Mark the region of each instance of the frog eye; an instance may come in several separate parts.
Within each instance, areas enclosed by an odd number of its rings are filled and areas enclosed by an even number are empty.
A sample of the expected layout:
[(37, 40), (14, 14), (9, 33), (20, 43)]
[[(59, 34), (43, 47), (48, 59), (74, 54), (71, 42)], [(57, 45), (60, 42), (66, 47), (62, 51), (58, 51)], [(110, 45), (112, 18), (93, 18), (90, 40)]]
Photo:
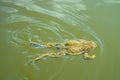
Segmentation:
[(94, 49), (96, 47), (96, 43), (89, 41), (91, 42), (87, 42), (86, 44), (86, 48), (90, 49)]

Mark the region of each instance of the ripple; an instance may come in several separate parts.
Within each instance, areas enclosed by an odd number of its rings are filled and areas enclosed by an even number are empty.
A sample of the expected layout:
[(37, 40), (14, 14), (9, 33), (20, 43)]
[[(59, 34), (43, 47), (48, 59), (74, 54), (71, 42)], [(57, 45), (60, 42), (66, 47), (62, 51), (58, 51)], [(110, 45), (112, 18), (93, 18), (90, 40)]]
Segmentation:
[(5, 12), (8, 13), (13, 13), (17, 12), (17, 10), (13, 8), (5, 6), (0, 6), (0, 10)]
[[(101, 54), (103, 50), (103, 45), (102, 41), (99, 37), (96, 32), (92, 30), (91, 26), (90, 26), (87, 24), (86, 23), (90, 17), (86, 13), (88, 7), (85, 4), (84, 5), (82, 0), (73, 0), (75, 1), (65, 0), (67, 1), (62, 0), (58, 1), (59, 0), (46, 1), (42, 0), (38, 1), (28, 0), (27, 1), (21, 0), (9, 1), (11, 0), (3, 0), (0, 2), (4, 3), (1, 9), (7, 11), (9, 15), (10, 16), (5, 17), (5, 23), (8, 24), (11, 30), (9, 30), (10, 36), (10, 41), (13, 45), (22, 46), (20, 47), (25, 46), (29, 44), (29, 39), (31, 39), (39, 43), (56, 42), (64, 42), (65, 40), (72, 39), (77, 39), (81, 38), (85, 39), (92, 40), (98, 43), (100, 49)], [(28, 25), (22, 25), (21, 27), (22, 22), (28, 23), (26, 24)], [(6, 4), (10, 3), (9, 4), (9, 5)], [(5, 10), (6, 9), (8, 10)], [(20, 24), (17, 24), (18, 23)]]
[[(26, 1), (22, 0), (15, 0), (14, 2), (12, 1), (1, 1), (3, 2), (11, 3), (13, 3), (8, 6), (10, 7), (4, 6), (3, 9), (6, 8), (12, 10), (10, 11), (12, 12), (8, 11), (10, 16), (5, 18), (6, 22), (6, 24), (13, 24), (19, 29), (12, 29), (13, 26), (11, 26), (11, 30), (8, 32), (11, 34), (10, 37), (10, 42), (18, 46), (24, 46), (28, 44), (29, 44), (29, 39), (31, 39), (39, 43), (56, 42), (63, 42), (68, 39), (77, 39), (81, 38), (91, 40), (93, 40), (97, 42), (101, 52), (102, 54), (103, 49), (103, 45), (101, 40), (97, 34), (92, 29), (89, 25), (84, 22), (88, 21), (89, 16), (86, 14), (87, 6), (83, 4), (82, 0), (68, 1), (70, 0), (62, 1), (64, 0), (56, 1), (58, 0), (48, 1), (34, 1), (30, 0)], [(15, 23), (22, 23), (20, 22), (24, 22), (28, 23), (27, 26), (21, 26)], [(44, 5), (42, 4), (43, 2), (44, 4)], [(40, 2), (42, 3), (39, 3)], [(73, 6), (70, 6), (71, 5)], [(20, 27), (22, 28), (19, 28)]]
[(56, 26), (51, 25), (53, 26), (47, 24), (41, 23), (37, 24), (32, 24), (24, 27), (20, 29), (17, 29), (13, 31), (9, 31), (9, 32), (11, 35), (12, 40), (11, 41), (19, 45), (25, 46), (24, 45), (24, 44), (28, 44), (29, 43), (29, 39), (33, 39), (32, 40), (37, 42), (40, 43), (55, 42), (60, 42), (64, 41), (64, 39), (72, 37), (75, 37), (73, 34), (68, 31), (61, 28), (59, 27), (61, 26), (54, 27)]

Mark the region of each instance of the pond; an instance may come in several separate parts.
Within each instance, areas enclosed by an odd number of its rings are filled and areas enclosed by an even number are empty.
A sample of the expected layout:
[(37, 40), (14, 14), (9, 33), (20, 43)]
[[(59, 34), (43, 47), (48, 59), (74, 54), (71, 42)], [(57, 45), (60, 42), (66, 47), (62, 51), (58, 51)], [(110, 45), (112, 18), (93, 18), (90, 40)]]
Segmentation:
[[(120, 58), (119, 59), (120, 53), (119, 55), (120, 49), (120, 35), (119, 37), (120, 29), (120, 1), (118, 0), (0, 0), (0, 44), (1, 42), (0, 49), (0, 79), (3, 80), (120, 80), (120, 66), (119, 62)], [(30, 40), (40, 44), (45, 44), (49, 42), (56, 42), (63, 43), (68, 40), (78, 40), (83, 39), (95, 42), (97, 46), (94, 50), (90, 52), (90, 55), (95, 54), (96, 58), (92, 60), (85, 60), (81, 54), (76, 56), (72, 55), (68, 55), (57, 58), (46, 57), (34, 63), (28, 63), (33, 59), (41, 54), (48, 52), (54, 52), (54, 49), (49, 49), (42, 47), (36, 46), (30, 47)]]

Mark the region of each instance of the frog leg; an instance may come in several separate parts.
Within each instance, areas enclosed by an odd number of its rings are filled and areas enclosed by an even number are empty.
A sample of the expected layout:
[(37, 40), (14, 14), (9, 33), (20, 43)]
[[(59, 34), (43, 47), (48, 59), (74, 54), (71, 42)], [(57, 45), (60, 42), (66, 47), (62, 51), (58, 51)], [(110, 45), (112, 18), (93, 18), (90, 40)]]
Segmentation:
[(33, 47), (38, 48), (49, 48), (53, 47), (58, 43), (50, 43), (52, 42), (45, 44), (40, 44), (36, 42), (30, 41), (30, 45)]
[(83, 55), (85, 59), (94, 59), (96, 57), (94, 53), (94, 55), (89, 55), (88, 53), (84, 53)]
[(48, 46), (40, 44), (31, 40), (30, 38), (29, 40), (30, 46), (34, 47), (35, 48), (46, 48)]
[(54, 43), (50, 42), (45, 45), (47, 48), (50, 48), (55, 46), (57, 46), (55, 45), (59, 43)]
[(49, 43), (48, 44), (47, 42), (46, 47), (50, 48), (51, 47), (56, 47), (58, 50), (64, 48), (64, 44), (63, 43), (59, 43), (53, 42), (54, 43), (51, 42)]
[(49, 52), (44, 54), (43, 54), (39, 56), (34, 59), (33, 60), (33, 61), (37, 61), (44, 57), (60, 57), (66, 54), (56, 53)]

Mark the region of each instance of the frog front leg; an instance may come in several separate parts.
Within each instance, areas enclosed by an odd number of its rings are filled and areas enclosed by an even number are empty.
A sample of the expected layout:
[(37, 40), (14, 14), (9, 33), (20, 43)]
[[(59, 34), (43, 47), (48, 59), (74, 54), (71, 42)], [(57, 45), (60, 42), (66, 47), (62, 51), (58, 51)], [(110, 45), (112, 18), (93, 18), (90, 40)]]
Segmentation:
[(83, 55), (84, 59), (94, 59), (96, 57), (94, 53), (94, 55), (89, 55), (88, 53), (84, 53)]

